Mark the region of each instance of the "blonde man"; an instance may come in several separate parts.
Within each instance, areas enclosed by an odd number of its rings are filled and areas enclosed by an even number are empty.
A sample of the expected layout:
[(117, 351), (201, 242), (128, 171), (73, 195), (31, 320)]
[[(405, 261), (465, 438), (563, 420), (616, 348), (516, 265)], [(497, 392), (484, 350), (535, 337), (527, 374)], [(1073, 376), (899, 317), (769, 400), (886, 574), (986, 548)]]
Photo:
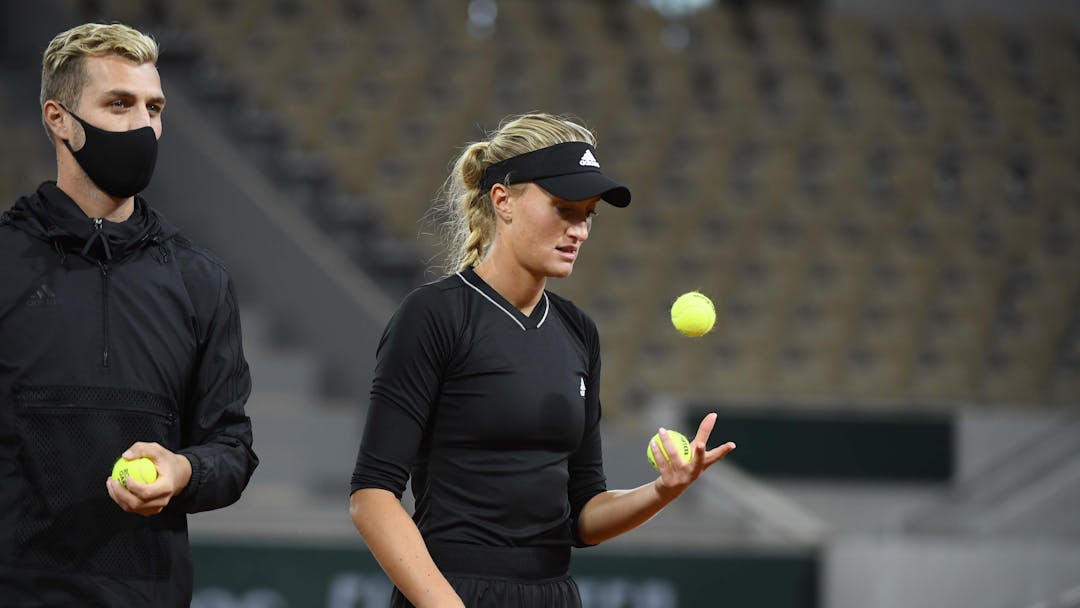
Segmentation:
[[(56, 149), (57, 177), (20, 199), (0, 219), (0, 599), (3, 606), (188, 606), (192, 598), (193, 572), (187, 536), (186, 513), (221, 508), (237, 500), (256, 466), (250, 421), (243, 410), (252, 385), (241, 347), (237, 306), (230, 278), (218, 261), (183, 237), (139, 195), (152, 178), (165, 100), (156, 66), (158, 50), (152, 38), (121, 24), (84, 24), (55, 36), (43, 55), (41, 101), (43, 124)], [(109, 477), (115, 459), (151, 458), (158, 473), (155, 481), (145, 484), (129, 478), (124, 485)]]

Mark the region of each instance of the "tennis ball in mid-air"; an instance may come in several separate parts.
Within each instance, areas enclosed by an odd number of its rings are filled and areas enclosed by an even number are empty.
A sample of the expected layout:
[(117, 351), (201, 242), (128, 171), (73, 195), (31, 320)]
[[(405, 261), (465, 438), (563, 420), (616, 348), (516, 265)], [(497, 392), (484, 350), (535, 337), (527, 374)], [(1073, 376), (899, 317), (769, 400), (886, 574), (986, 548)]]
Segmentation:
[(716, 317), (714, 305), (708, 297), (696, 291), (691, 291), (680, 296), (676, 299), (671, 308), (671, 319), (674, 326), (682, 333), (691, 337), (699, 337), (709, 332), (715, 323)]
[[(692, 458), (691, 446), (689, 441), (686, 436), (676, 431), (668, 430), (666, 434), (675, 442), (678, 452), (682, 457), (685, 462), (689, 462)], [(670, 458), (658, 433), (653, 436), (651, 441), (655, 441), (659, 447), (666, 460), (670, 462)], [(653, 468), (659, 470), (657, 465), (650, 445), (646, 449), (648, 459)]]
[(154, 482), (157, 477), (157, 470), (155, 464), (150, 458), (145, 457), (142, 457), (131, 460), (127, 460), (123, 458), (119, 458), (114, 465), (112, 472), (112, 478), (118, 481), (122, 485), (127, 489), (127, 479), (130, 477), (144, 484), (148, 484)]

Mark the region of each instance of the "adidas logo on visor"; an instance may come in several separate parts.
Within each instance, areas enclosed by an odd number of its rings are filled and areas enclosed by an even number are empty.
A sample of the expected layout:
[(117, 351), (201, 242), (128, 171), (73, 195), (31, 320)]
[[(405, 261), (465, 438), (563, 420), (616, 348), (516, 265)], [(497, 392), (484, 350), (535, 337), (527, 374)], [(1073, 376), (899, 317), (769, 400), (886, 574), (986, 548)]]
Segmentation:
[(600, 169), (600, 164), (590, 150), (586, 150), (579, 161), (579, 165), (584, 166), (591, 166)]

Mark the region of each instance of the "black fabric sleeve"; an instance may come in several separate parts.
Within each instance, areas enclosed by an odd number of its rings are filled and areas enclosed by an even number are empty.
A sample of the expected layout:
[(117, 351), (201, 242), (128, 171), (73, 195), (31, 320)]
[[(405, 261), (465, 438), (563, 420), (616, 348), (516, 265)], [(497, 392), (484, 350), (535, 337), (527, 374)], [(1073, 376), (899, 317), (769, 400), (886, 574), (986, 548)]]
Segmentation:
[(184, 447), (177, 451), (191, 461), (192, 473), (188, 486), (175, 498), (186, 512), (206, 511), (226, 506), (238, 500), (258, 464), (258, 460), (252, 449), (252, 424), (244, 409), (252, 387), (249, 368), (243, 353), (238, 307), (230, 277), (222, 270), (216, 304), (211, 318), (204, 321), (206, 329), (202, 338), (189, 405), (184, 415), (182, 433)]
[(378, 346), (369, 407), (351, 483), (351, 492), (366, 488), (384, 488), (400, 498), (421, 445), (429, 419), (438, 400), (444, 373), (453, 351), (456, 335), (454, 317), (442, 290), (430, 284), (418, 289), (407, 296), (387, 325)]
[(570, 456), (569, 465), (568, 495), (571, 511), (571, 522), (576, 547), (590, 546), (581, 542), (578, 532), (578, 521), (582, 510), (586, 503), (598, 494), (606, 491), (606, 477), (604, 472), (600, 428), (601, 413), (600, 386), (601, 359), (598, 333), (593, 322), (581, 313), (585, 329), (586, 343), (589, 353), (589, 369), (586, 390), (585, 408), (586, 416), (583, 440), (578, 450)]

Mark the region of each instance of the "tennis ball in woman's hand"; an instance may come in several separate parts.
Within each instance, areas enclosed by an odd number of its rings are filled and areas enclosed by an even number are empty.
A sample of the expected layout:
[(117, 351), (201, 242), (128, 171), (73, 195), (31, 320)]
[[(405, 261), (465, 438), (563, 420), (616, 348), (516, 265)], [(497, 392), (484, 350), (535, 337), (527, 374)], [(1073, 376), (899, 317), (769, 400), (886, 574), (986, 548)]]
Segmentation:
[(127, 489), (127, 479), (131, 477), (144, 484), (148, 484), (154, 482), (157, 477), (157, 470), (155, 464), (150, 458), (145, 457), (141, 457), (133, 460), (127, 460), (123, 458), (119, 458), (114, 465), (112, 472), (112, 477)]
[(671, 310), (671, 319), (674, 326), (685, 335), (692, 337), (699, 337), (709, 332), (715, 323), (716, 317), (714, 305), (708, 297), (696, 291), (691, 291), (678, 297), (673, 304)]
[[(689, 441), (686, 436), (676, 431), (668, 430), (666, 434), (675, 442), (677, 450), (685, 462), (690, 462), (692, 455), (691, 446)], [(665, 458), (669, 463), (671, 459), (667, 452), (658, 432), (652, 437), (651, 441), (656, 442)], [(648, 459), (653, 468), (659, 470), (657, 465), (650, 445), (646, 449)]]

